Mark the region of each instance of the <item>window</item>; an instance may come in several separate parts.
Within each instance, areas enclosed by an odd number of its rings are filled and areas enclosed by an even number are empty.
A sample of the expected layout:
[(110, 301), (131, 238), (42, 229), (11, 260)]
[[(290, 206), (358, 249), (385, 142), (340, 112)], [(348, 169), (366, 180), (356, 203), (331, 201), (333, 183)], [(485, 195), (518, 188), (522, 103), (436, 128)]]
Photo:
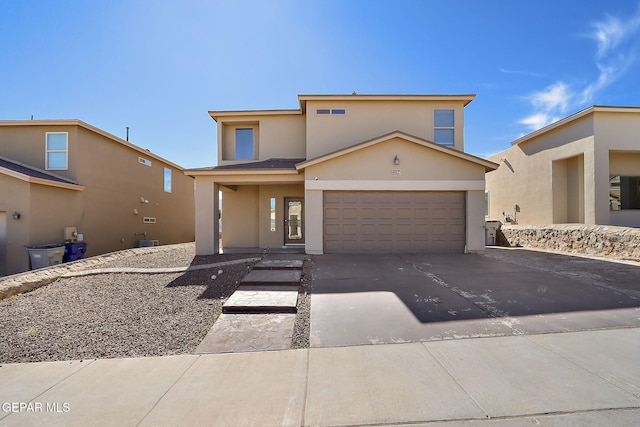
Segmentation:
[(434, 110), (434, 142), (443, 145), (450, 146), (454, 146), (454, 131), (455, 129), (454, 110)]
[(150, 167), (152, 166), (152, 162), (148, 160), (141, 157), (138, 157), (138, 161), (139, 163), (144, 165)]
[(276, 232), (276, 199), (274, 198), (270, 198), (270, 228), (272, 232)]
[(235, 160), (250, 160), (254, 159), (254, 135), (253, 128), (236, 128), (236, 153)]
[(609, 199), (610, 205), (610, 210), (616, 211), (621, 210), (640, 209), (640, 176), (610, 176), (610, 195)]
[(485, 191), (485, 196), (484, 201), (485, 205), (485, 217), (489, 216), (490, 200), (490, 195), (488, 191)]
[(346, 109), (342, 108), (338, 108), (326, 109), (322, 108), (324, 109), (318, 109), (316, 110), (316, 114), (321, 115), (345, 115), (346, 113)]
[(65, 133), (46, 133), (46, 170), (68, 170), (68, 133), (64, 132)]
[(171, 169), (168, 168), (164, 168), (164, 192), (171, 193), (172, 189), (172, 174)]

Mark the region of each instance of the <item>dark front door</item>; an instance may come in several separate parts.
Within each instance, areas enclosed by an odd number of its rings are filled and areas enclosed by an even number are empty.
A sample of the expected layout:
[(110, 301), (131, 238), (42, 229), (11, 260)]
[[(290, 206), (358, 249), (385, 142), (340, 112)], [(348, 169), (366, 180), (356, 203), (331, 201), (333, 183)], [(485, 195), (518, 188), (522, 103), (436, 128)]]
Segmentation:
[(303, 222), (304, 208), (304, 198), (285, 198), (285, 235), (284, 240), (285, 244), (304, 244), (304, 226)]

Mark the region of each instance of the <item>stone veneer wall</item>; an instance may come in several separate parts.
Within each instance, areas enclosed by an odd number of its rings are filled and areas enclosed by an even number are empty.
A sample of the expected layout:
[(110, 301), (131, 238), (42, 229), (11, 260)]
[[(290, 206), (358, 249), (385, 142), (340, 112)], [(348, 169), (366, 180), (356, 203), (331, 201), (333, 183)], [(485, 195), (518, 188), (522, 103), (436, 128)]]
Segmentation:
[(517, 246), (567, 252), (620, 259), (640, 261), (640, 229), (634, 228), (611, 226), (590, 226), (582, 224), (528, 225), (508, 225), (501, 225), (498, 243), (505, 246)]

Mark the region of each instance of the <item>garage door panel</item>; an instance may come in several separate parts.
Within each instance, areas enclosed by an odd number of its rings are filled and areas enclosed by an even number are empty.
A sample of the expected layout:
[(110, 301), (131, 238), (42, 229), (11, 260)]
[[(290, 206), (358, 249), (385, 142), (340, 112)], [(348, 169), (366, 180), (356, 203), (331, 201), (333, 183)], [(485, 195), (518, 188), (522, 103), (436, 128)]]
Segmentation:
[(324, 192), (324, 252), (372, 252), (411, 251), (428, 252), (432, 251), (463, 252), (465, 244), (465, 192), (460, 192), (332, 192)]

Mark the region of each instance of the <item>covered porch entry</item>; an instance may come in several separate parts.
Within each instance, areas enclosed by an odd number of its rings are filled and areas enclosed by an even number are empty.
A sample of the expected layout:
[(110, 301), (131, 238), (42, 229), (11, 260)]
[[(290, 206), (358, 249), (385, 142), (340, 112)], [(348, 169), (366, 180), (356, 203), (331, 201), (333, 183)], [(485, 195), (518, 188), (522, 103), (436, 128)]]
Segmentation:
[(304, 252), (305, 238), (304, 209), (304, 173), (296, 170), (295, 165), (301, 159), (273, 159), (266, 161), (232, 165), (227, 165), (198, 170), (191, 170), (187, 173), (195, 177), (196, 211), (196, 251), (198, 255), (226, 252), (248, 252), (269, 249), (273, 251), (281, 251), (287, 249), (299, 249)]

